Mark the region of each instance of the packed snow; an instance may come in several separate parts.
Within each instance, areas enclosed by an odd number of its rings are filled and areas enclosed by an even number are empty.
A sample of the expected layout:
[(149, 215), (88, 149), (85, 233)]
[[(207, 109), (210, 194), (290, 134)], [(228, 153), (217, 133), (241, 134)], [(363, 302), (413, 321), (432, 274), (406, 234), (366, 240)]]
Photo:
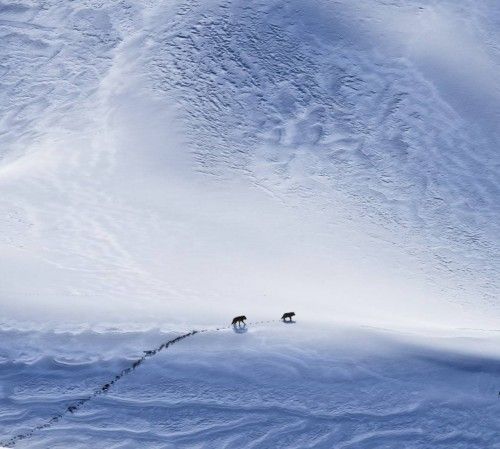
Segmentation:
[[(498, 448), (498, 401), (496, 393), (500, 360), (486, 351), (480, 354), (469, 352), (475, 346), (474, 340), (491, 338), (491, 350), (498, 348), (499, 337), (478, 333), (438, 336), (430, 341), (414, 335), (399, 335), (387, 330), (302, 325), (298, 322), (290, 325), (281, 323), (249, 326), (248, 332), (238, 334), (229, 329), (192, 336), (150, 359), (111, 388), (107, 394), (98, 396), (76, 412), (67, 414), (50, 428), (18, 443), (19, 447), (47, 448), (58, 447), (135, 448), (139, 445), (150, 448), (227, 448), (236, 446), (254, 448), (392, 448), (411, 447)], [(10, 436), (48, 421), (104, 383), (141, 355), (141, 348), (154, 347), (158, 342), (171, 338), (170, 333), (160, 330), (122, 332), (102, 329), (93, 331), (68, 332), (11, 330), (2, 332), (12, 346), (6, 356), (17, 360), (3, 361), (3, 368), (10, 376), (2, 376), (3, 394), (10, 399), (3, 401), (2, 432)]]
[[(87, 0), (78, 2), (21, 0), (0, 2), (0, 445), (24, 448), (226, 448), (500, 448), (499, 256), (500, 250), (500, 5), (493, 0), (168, 0)], [(90, 395), (148, 351), (193, 330), (206, 330), (163, 349), (73, 412), (64, 411)], [(238, 329), (226, 328), (235, 315), (248, 315), (248, 326)], [(284, 325), (278, 318), (293, 309), (298, 322)]]

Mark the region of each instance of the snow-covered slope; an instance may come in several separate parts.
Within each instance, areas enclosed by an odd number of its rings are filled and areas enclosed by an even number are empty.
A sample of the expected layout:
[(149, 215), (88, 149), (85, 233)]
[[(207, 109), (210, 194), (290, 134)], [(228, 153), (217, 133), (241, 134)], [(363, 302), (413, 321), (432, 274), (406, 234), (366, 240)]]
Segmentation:
[[(154, 358), (110, 392), (22, 444), (26, 447), (228, 447), (238, 444), (247, 447), (495, 447), (498, 353), (495, 347), (499, 319), (500, 129), (500, 8), (494, 0), (363, 0), (359, 1), (297, 0), (88, 0), (76, 2), (19, 0), (0, 3), (0, 412), (0, 442), (43, 422), (67, 403), (89, 393), (141, 351), (155, 346), (173, 332), (219, 325), (244, 312), (251, 321), (275, 319), (288, 309), (298, 312), (298, 325), (254, 327), (242, 336), (227, 332), (199, 335)], [(247, 405), (231, 403), (240, 393)], [(378, 331), (361, 330), (361, 325), (377, 326)], [(429, 338), (408, 338), (411, 331)], [(146, 330), (159, 325), (164, 332)], [(382, 327), (393, 332), (386, 339)]]
[[(463, 290), (473, 285), (473, 298), (496, 299), (495, 275), (498, 271), (498, 122), (500, 107), (498, 48), (486, 44), (462, 49), (463, 66), (449, 65), (450, 74), (434, 74), (454, 56), (431, 49), (424, 51), (418, 35), (409, 37), (390, 22), (382, 34), (379, 22), (385, 11), (393, 20), (410, 18), (430, 30), (426, 40), (440, 46), (454, 38), (461, 11), (452, 5), (398, 5), (369, 7), (370, 1), (356, 8), (345, 4), (322, 2), (223, 2), (209, 7), (203, 2), (181, 10), (168, 22), (160, 18), (153, 38), (151, 64), (157, 68), (156, 86), (180, 96), (200, 166), (216, 177), (230, 166), (245, 173), (255, 184), (299, 207), (312, 203), (334, 222), (348, 220), (376, 222), (382, 229), (373, 232), (410, 252), (432, 271), (432, 276), (447, 277), (459, 287), (458, 298), (466, 296)], [(485, 58), (482, 66), (464, 70), (466, 57)], [(460, 37), (471, 47), (482, 37), (472, 31)], [(463, 98), (451, 98), (448, 89), (459, 83), (465, 84), (458, 94)], [(482, 111), (472, 115), (473, 97), (481, 96)], [(439, 28), (443, 20), (451, 30)], [(485, 66), (481, 77), (474, 77)], [(488, 90), (488, 99), (480, 93)]]
[[(301, 306), (306, 295), (310, 305), (350, 319), (379, 320), (395, 309), (398, 321), (417, 312), (419, 322), (433, 306), (448, 308), (447, 321), (481, 311), (488, 317), (497, 306), (499, 196), (498, 175), (498, 87), (497, 8), (485, 2), (474, 8), (473, 19), (454, 3), (405, 2), (386, 5), (315, 2), (177, 2), (144, 3), (10, 4), (2, 5), (3, 61), (2, 96), (1, 228), (2, 308), (24, 320), (29, 310), (54, 316), (62, 310), (97, 319), (149, 319), (159, 314), (186, 321), (186, 302), (219, 320), (226, 314), (228, 302), (238, 308), (258, 298), (259, 305), (277, 304), (276, 313), (286, 304)], [(461, 47), (458, 56), (423, 47), (426, 40), (445, 50), (459, 32)], [(410, 19), (427, 31), (423, 37), (401, 25)], [(469, 56), (476, 61), (457, 70), (456, 64)], [(480, 97), (484, 107), (478, 112), (473, 107)], [(460, 96), (453, 88), (460, 83)]]

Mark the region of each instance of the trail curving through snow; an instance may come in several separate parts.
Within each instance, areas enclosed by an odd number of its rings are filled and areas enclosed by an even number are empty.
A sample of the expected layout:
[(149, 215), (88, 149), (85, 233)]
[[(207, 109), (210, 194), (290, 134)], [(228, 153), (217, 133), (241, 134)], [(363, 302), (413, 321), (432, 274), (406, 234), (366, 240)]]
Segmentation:
[[(66, 415), (76, 413), (82, 407), (90, 401), (101, 395), (106, 394), (110, 388), (124, 377), (130, 374), (149, 358), (153, 357), (162, 351), (166, 350), (173, 345), (189, 337), (199, 334), (209, 332), (215, 332), (228, 329), (234, 326), (219, 327), (215, 329), (208, 329), (194, 330), (180, 335), (163, 343), (155, 349), (144, 351), (144, 355), (131, 363), (129, 367), (123, 369), (119, 374), (115, 375), (112, 379), (95, 390), (89, 396), (82, 398), (71, 404), (62, 412), (53, 416), (44, 423), (36, 426), (29, 430), (14, 436), (0, 444), (8, 448), (13, 447), (20, 441), (24, 440), (31, 437), (38, 431), (50, 428), (62, 419)], [(279, 320), (271, 320), (267, 321), (249, 322), (248, 325), (254, 325), (274, 322)]]

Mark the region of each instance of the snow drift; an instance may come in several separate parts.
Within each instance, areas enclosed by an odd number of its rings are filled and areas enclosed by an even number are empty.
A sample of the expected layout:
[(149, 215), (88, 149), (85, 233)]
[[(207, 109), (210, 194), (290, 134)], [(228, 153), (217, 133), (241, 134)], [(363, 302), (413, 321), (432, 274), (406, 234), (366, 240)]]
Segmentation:
[[(192, 336), (147, 361), (111, 388), (107, 394), (98, 396), (73, 414), (69, 414), (46, 430), (35, 433), (31, 439), (19, 441), (16, 446), (35, 448), (58, 447), (135, 448), (138, 444), (157, 448), (228, 448), (236, 445), (247, 448), (317, 448), (348, 447), (361, 448), (388, 447), (496, 448), (498, 431), (496, 386), (500, 360), (491, 353), (498, 344), (498, 336), (472, 332), (423, 339), (415, 335), (370, 329), (337, 328), (275, 323), (250, 326), (248, 332), (238, 335), (229, 330)], [(141, 350), (172, 338), (172, 334), (155, 329), (144, 332), (123, 332), (102, 329), (98, 331), (63, 332), (43, 331), (4, 331), (1, 335), (12, 343), (8, 356), (17, 359), (2, 363), (2, 386), (9, 399), (3, 399), (0, 435), (4, 438), (46, 422), (119, 372), (142, 354)], [(477, 338), (491, 343), (490, 350), (477, 353)]]

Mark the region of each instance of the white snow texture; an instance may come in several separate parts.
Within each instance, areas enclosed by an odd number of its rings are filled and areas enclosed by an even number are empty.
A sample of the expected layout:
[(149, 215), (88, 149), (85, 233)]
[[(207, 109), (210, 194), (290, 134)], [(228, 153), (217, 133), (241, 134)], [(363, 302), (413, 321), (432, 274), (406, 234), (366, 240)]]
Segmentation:
[[(499, 396), (500, 160), (500, 3), (492, 0), (63, 0), (0, 0), (0, 445), (24, 448), (282, 448), (293, 449), (448, 448), (481, 449), (500, 448)], [(149, 350), (194, 329), (210, 329), (163, 348), (76, 410), (64, 411), (96, 391)], [(234, 315), (246, 314), (249, 324), (240, 330), (225, 329)], [(293, 309), (298, 322), (285, 325), (277, 319)]]

